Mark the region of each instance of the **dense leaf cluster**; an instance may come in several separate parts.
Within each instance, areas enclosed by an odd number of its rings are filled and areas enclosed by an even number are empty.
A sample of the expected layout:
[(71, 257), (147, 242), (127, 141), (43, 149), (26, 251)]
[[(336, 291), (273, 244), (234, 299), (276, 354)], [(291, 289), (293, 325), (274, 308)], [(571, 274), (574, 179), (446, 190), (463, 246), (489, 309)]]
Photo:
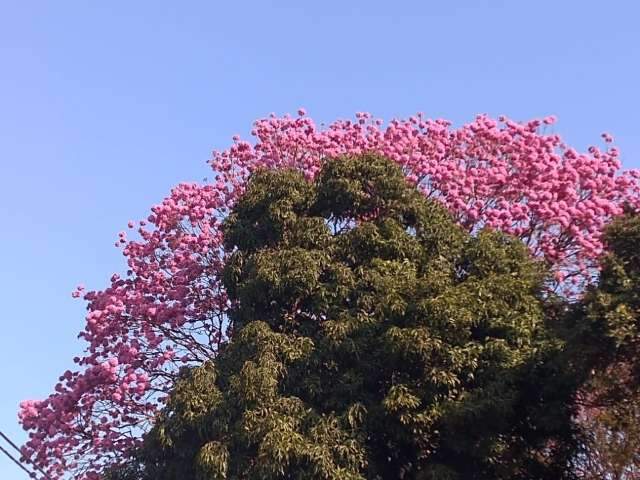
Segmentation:
[(606, 478), (616, 480), (640, 480), (640, 216), (629, 212), (610, 223), (605, 236), (607, 254), (602, 260), (602, 270), (597, 287), (591, 289), (580, 304), (567, 317), (569, 321), (567, 355), (574, 362), (589, 368), (578, 399), (581, 410), (579, 417), (583, 432), (582, 449), (576, 466), (583, 478), (591, 480)]
[(570, 396), (574, 388), (552, 361), (563, 344), (546, 328), (543, 302), (544, 268), (530, 258), (522, 242), (488, 230), (472, 236), (464, 232), (441, 206), (427, 199), (407, 183), (400, 169), (382, 157), (362, 156), (328, 163), (314, 183), (294, 171), (256, 171), (225, 226), (227, 246), (235, 250), (225, 270), (225, 286), (235, 306), (230, 316), (235, 328), (231, 341), (216, 358), (198, 368), (184, 372), (139, 456), (141, 462), (112, 474), (120, 478), (187, 479), (501, 479), (563, 478), (572, 453)]

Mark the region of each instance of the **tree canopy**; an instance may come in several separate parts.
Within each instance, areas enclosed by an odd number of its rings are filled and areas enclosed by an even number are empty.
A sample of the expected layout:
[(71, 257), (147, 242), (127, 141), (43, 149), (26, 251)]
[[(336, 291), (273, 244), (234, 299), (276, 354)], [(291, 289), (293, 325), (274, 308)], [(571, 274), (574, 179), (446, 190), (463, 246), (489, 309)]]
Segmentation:
[(233, 306), (230, 312), (234, 327), (232, 338), (215, 359), (183, 373), (139, 454), (139, 464), (117, 474), (146, 479), (219, 479), (228, 478), (303, 479), (564, 479), (572, 453), (571, 386), (551, 364), (563, 344), (545, 324), (543, 302), (546, 268), (532, 259), (521, 241), (487, 229), (474, 237), (465, 232), (442, 206), (423, 197), (392, 162), (379, 156), (367, 155), (328, 162), (314, 182), (308, 182), (298, 171), (256, 171), (224, 226), (227, 247), (234, 251), (225, 268), (224, 283)]
[[(554, 117), (523, 122), (479, 116), (468, 124), (454, 128), (446, 119), (431, 120), (420, 114), (385, 124), (366, 113), (357, 114), (355, 121), (339, 120), (318, 128), (302, 109), (297, 117), (272, 117), (255, 122), (252, 143), (236, 138), (228, 149), (214, 152), (211, 162), (214, 178), (203, 183), (180, 184), (140, 222), (129, 222), (133, 236), (121, 231), (116, 243), (126, 258), (127, 270), (113, 275), (104, 290), (86, 291), (80, 285), (73, 295), (87, 301), (86, 325), (80, 335), (87, 348), (73, 360), (77, 366), (64, 372), (48, 398), (22, 402), (19, 417), (29, 436), (22, 453), (56, 480), (70, 474), (81, 480), (96, 480), (111, 464), (123, 462), (141, 444), (141, 435), (153, 427), (157, 414), (164, 406), (164, 396), (173, 391), (183, 367), (192, 368), (216, 358), (231, 337), (242, 330), (243, 318), (235, 311), (238, 293), (230, 295), (224, 276), (236, 248), (249, 252), (254, 247), (226, 242), (222, 226), (243, 195), (254, 172), (261, 169), (298, 171), (307, 181), (315, 181), (329, 159), (358, 156), (366, 152), (385, 157), (401, 168), (404, 178), (424, 197), (443, 206), (463, 231), (487, 243), (488, 235), (479, 231), (487, 228), (519, 238), (533, 257), (543, 260), (552, 273), (545, 281), (548, 296), (552, 290), (568, 300), (577, 300), (598, 277), (598, 260), (605, 247), (602, 229), (628, 205), (637, 210), (640, 205), (640, 172), (621, 170), (619, 151), (608, 134), (603, 134), (604, 146), (590, 146), (585, 153), (572, 148), (551, 130)], [(308, 219), (324, 217), (322, 212), (308, 211)]]
[(640, 215), (630, 210), (625, 215), (618, 217), (608, 226), (604, 239), (607, 247), (598, 284), (591, 288), (569, 316), (568, 355), (573, 362), (589, 369), (577, 401), (580, 408), (578, 419), (583, 435), (583, 448), (577, 467), (583, 478), (590, 480), (605, 478), (615, 480), (640, 480)]

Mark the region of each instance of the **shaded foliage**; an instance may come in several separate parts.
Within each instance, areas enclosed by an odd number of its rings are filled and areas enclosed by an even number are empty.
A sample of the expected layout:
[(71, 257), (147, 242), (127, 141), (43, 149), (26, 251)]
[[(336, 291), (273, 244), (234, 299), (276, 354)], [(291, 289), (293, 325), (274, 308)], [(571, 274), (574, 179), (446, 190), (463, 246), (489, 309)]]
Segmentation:
[(583, 431), (584, 450), (577, 465), (583, 478), (621, 480), (640, 479), (640, 216), (630, 211), (612, 222), (605, 234), (607, 253), (602, 262), (602, 270), (598, 285), (590, 289), (581, 303), (570, 316), (568, 351), (575, 364), (587, 369), (585, 382), (578, 398), (581, 409), (578, 419)]

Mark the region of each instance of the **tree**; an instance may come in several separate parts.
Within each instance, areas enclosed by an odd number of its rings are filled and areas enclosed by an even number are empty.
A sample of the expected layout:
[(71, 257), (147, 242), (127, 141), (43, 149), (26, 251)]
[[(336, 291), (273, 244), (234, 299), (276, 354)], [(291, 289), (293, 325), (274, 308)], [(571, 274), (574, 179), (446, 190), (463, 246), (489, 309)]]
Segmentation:
[(590, 369), (579, 398), (581, 410), (579, 418), (584, 434), (584, 450), (578, 463), (583, 478), (590, 479), (633, 480), (640, 479), (640, 225), (640, 214), (630, 211), (612, 222), (607, 229), (604, 239), (607, 253), (602, 262), (602, 270), (598, 284), (590, 289), (573, 313), (569, 342), (571, 354), (577, 359), (573, 362)]
[(485, 229), (473, 237), (460, 228), (440, 205), (423, 197), (406, 179), (398, 167), (382, 157), (367, 155), (327, 163), (313, 184), (293, 170), (256, 172), (225, 224), (226, 247), (233, 252), (225, 268), (224, 283), (232, 304), (233, 337), (214, 359), (184, 373), (140, 452), (141, 463), (129, 478), (160, 479), (220, 478), (317, 479), (568, 479), (567, 465), (572, 453), (571, 384), (558, 379), (552, 362), (561, 345), (544, 323), (543, 299), (545, 268), (532, 260), (521, 241)]
[[(117, 242), (127, 260), (127, 274), (114, 275), (105, 290), (85, 292), (80, 288), (73, 294), (88, 301), (86, 326), (81, 335), (87, 350), (75, 358), (76, 368), (63, 373), (48, 399), (23, 402), (19, 418), (31, 437), (22, 451), (56, 479), (69, 471), (77, 478), (96, 478), (111, 462), (121, 460), (139, 444), (140, 435), (150, 428), (166, 394), (172, 389), (182, 366), (197, 366), (214, 357), (229, 338), (229, 300), (220, 276), (229, 256), (223, 244), (222, 223), (243, 192), (251, 172), (260, 169), (294, 168), (313, 180), (328, 158), (372, 152), (386, 156), (401, 167), (404, 174), (425, 196), (443, 204), (465, 230), (474, 234), (486, 226), (519, 237), (535, 256), (547, 260), (555, 277), (547, 285), (568, 296), (576, 296), (597, 275), (597, 259), (603, 248), (601, 237), (603, 226), (627, 204), (639, 205), (640, 191), (637, 172), (620, 172), (618, 149), (591, 147), (583, 154), (563, 144), (559, 135), (543, 131), (552, 127), (554, 118), (518, 123), (501, 117), (499, 122), (482, 115), (461, 128), (452, 128), (449, 121), (425, 119), (422, 115), (390, 122), (385, 128), (368, 114), (358, 114), (355, 121), (337, 121), (325, 128), (317, 128), (302, 110), (299, 117), (268, 118), (255, 123), (255, 145), (234, 137), (234, 144), (225, 151), (215, 152), (211, 164), (216, 178), (206, 184), (179, 184), (139, 227), (136, 238), (129, 240), (122, 231)], [(604, 134), (606, 144), (612, 139)]]

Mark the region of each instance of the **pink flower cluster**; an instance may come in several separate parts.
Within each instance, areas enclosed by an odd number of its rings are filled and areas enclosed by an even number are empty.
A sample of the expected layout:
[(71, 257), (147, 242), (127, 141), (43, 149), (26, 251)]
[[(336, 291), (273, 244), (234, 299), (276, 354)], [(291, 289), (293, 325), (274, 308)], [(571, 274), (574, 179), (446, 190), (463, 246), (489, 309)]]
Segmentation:
[[(252, 135), (257, 139), (252, 144), (236, 136), (230, 149), (214, 153), (211, 163), (215, 176), (211, 184), (179, 184), (163, 202), (153, 207), (148, 219), (128, 227), (137, 230), (138, 238), (130, 241), (122, 231), (116, 243), (128, 260), (127, 277), (113, 276), (106, 290), (86, 293), (81, 286), (72, 294), (88, 301), (86, 327), (79, 335), (88, 345), (82, 357), (76, 358), (77, 372), (66, 371), (47, 400), (22, 402), (19, 417), (30, 438), (23, 448), (23, 455), (37, 463), (53, 478), (61, 478), (67, 471), (82, 479), (97, 479), (107, 465), (123, 461), (153, 421), (181, 366), (197, 364), (215, 355), (220, 345), (227, 340), (227, 299), (219, 278), (227, 253), (223, 249), (220, 225), (244, 187), (250, 174), (258, 168), (296, 168), (312, 179), (328, 158), (370, 152), (381, 153), (401, 165), (407, 177), (427, 196), (442, 202), (465, 228), (472, 232), (487, 226), (521, 237), (535, 255), (547, 260), (555, 273), (555, 287), (567, 295), (575, 295), (596, 273), (596, 261), (603, 248), (601, 237), (603, 226), (626, 205), (640, 207), (640, 175), (637, 171), (620, 172), (619, 152), (615, 147), (591, 147), (583, 154), (563, 144), (560, 136), (545, 132), (556, 120), (552, 117), (523, 123), (480, 116), (467, 125), (454, 129), (449, 121), (428, 119), (419, 115), (385, 124), (366, 113), (357, 113), (355, 121), (341, 120), (319, 129), (302, 109), (296, 117), (272, 115), (255, 123)], [(604, 133), (605, 145), (613, 139)]]

